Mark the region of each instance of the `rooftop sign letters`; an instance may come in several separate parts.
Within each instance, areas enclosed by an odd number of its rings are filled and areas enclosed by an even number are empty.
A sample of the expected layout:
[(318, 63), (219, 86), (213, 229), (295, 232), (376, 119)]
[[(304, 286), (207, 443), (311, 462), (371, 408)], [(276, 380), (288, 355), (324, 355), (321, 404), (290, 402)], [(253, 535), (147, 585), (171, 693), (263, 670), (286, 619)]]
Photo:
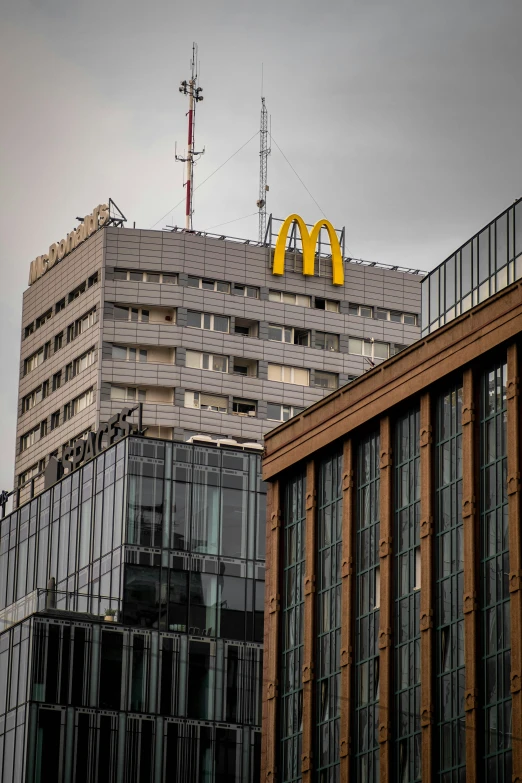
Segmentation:
[(31, 285), (56, 264), (56, 262), (61, 260), (81, 243), (109, 221), (110, 215), (109, 204), (101, 204), (94, 209), (92, 213), (86, 216), (77, 228), (72, 230), (65, 238), (58, 242), (53, 243), (49, 248), (48, 254), (39, 256), (31, 262), (29, 278), (28, 284)]
[(277, 275), (284, 275), (286, 243), (290, 228), (295, 221), (299, 230), (301, 238), (303, 261), (303, 274), (307, 276), (314, 276), (316, 247), (321, 229), (324, 227), (328, 233), (331, 251), (332, 265), (332, 284), (339, 286), (344, 285), (344, 264), (340, 244), (335, 230), (331, 223), (325, 219), (318, 221), (309, 232), (307, 227), (302, 218), (296, 214), (292, 214), (283, 221), (277, 239), (273, 259), (272, 274)]
[(44, 484), (46, 489), (60, 479), (65, 472), (70, 473), (83, 463), (97, 456), (106, 448), (112, 445), (121, 438), (131, 434), (133, 425), (127, 419), (134, 409), (125, 408), (119, 413), (114, 415), (95, 432), (88, 432), (86, 439), (79, 439), (63, 450), (61, 460), (54, 457), (50, 458), (44, 474)]

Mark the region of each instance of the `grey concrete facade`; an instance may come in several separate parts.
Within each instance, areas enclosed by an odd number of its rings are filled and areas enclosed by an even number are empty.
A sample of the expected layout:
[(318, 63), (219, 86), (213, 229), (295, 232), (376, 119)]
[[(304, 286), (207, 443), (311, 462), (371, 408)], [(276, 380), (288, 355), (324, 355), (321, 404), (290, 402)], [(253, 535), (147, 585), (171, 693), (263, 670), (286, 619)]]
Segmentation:
[[(258, 441), (279, 422), (266, 418), (269, 404), (306, 407), (332, 391), (317, 385), (321, 372), (335, 373), (334, 383), (341, 386), (370, 367), (368, 358), (352, 352), (355, 338), (389, 344), (391, 353), (417, 340), (420, 333), (420, 274), (345, 261), (345, 286), (332, 286), (330, 276), (305, 277), (298, 271), (292, 271), (293, 259), (289, 256), (286, 273), (278, 278), (271, 273), (272, 248), (184, 232), (146, 231), (108, 226), (98, 231), (40, 278), (24, 293), (15, 478), (15, 487), (23, 483), (21, 498), (26, 500), (31, 476), (39, 472), (50, 454), (60, 453), (63, 446), (123, 408), (122, 394), (145, 395), (144, 420), (150, 434), (184, 440), (197, 433), (243, 441)], [(226, 372), (187, 367), (187, 350), (211, 354), (228, 359)], [(270, 324), (308, 331), (308, 346), (268, 339)], [(199, 328), (187, 324), (195, 312), (228, 317), (228, 332)], [(177, 275), (177, 284), (117, 279), (123, 271)], [(308, 371), (306, 384), (282, 382), (271, 379), (277, 371), (271, 364)], [(222, 412), (187, 406), (193, 393), (217, 395)], [(189, 276), (230, 283), (230, 293), (191, 287)], [(146, 362), (113, 358), (114, 345), (148, 352)], [(310, 297), (308, 304), (277, 303), (271, 290)], [(233, 373), (233, 359), (250, 359), (256, 364), (254, 376)], [(337, 350), (317, 349), (318, 331), (337, 335)], [(393, 311), (395, 320), (403, 313), (415, 316), (415, 323), (378, 319), (377, 307)], [(257, 287), (256, 297), (233, 295), (233, 284)], [(131, 313), (122, 321), (122, 306), (147, 311), (148, 322), (129, 320), (146, 316)], [(30, 409), (24, 399), (47, 381), (47, 387)], [(234, 409), (240, 400), (255, 403), (254, 416)], [(373, 318), (354, 314), (354, 304), (371, 306)], [(32, 370), (25, 361), (44, 348), (43, 360)], [(338, 302), (338, 313), (320, 308), (322, 298)], [(234, 332), (247, 321), (256, 337)], [(47, 313), (49, 319), (37, 327), (37, 319)], [(61, 386), (52, 380), (61, 371)], [(85, 290), (73, 298), (84, 282)], [(36, 479), (37, 492), (42, 479)]]

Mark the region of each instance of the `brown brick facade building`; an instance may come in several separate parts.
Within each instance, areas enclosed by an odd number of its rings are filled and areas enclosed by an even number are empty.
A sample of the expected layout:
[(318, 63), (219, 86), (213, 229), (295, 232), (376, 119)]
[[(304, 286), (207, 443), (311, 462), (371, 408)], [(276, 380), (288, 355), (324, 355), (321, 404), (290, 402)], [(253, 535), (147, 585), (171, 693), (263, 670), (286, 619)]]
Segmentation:
[[(506, 254), (506, 282), (492, 283), (488, 298), (453, 314), (418, 342), (266, 435), (264, 478), (269, 482), (263, 716), (262, 781), (403, 782), (522, 781), (522, 596), (520, 379), (522, 358), (522, 283), (516, 268), (514, 208), (503, 216), (510, 235), (505, 249), (497, 243), (502, 229), (492, 223), (490, 249)], [(474, 259), (480, 243), (474, 239), (470, 251)], [(491, 280), (502, 280), (492, 266)], [(456, 253), (457, 267), (465, 252)]]

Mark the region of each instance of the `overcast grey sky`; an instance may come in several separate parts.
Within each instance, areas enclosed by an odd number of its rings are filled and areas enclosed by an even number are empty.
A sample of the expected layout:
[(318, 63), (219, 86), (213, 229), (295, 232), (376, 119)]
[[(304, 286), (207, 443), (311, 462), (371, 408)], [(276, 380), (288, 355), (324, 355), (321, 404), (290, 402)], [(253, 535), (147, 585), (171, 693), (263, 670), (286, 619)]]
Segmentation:
[[(205, 100), (198, 111), (197, 144), (207, 150), (196, 171), (196, 184), (210, 174), (258, 130), (261, 63), (273, 135), (333, 224), (346, 227), (346, 246), (354, 256), (428, 270), (522, 193), (521, 131), (522, 127), (522, 3), (518, 0), (364, 0), (199, 1), (133, 0), (3, 0), (0, 12), (0, 136), (0, 226), (2, 378), (0, 389), (0, 489), (12, 486), (22, 291), (26, 286), (29, 262), (75, 226), (75, 219), (111, 196), (135, 225), (148, 228), (183, 198), (181, 164), (174, 164), (174, 143), (186, 140), (185, 100), (178, 92), (179, 81), (188, 76), (192, 40), (198, 41)], [(258, 137), (195, 194), (195, 228), (207, 229), (254, 212), (258, 185)], [(275, 146), (269, 162), (269, 210), (282, 217), (296, 210), (310, 223), (320, 213)], [(215, 229), (234, 236), (257, 237), (257, 218), (253, 217)], [(182, 224), (184, 211), (181, 205), (170, 218)]]

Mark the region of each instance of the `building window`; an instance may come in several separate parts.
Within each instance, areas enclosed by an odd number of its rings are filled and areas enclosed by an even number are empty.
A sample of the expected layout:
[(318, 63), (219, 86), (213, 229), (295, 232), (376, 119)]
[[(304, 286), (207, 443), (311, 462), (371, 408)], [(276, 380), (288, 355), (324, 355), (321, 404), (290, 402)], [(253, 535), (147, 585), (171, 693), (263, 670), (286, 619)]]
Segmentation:
[(55, 391), (62, 386), (62, 371), (59, 371), (53, 375), (52, 384), (52, 390)]
[(41, 434), (41, 424), (32, 429), (28, 432), (21, 436), (20, 443), (20, 451), (25, 451), (33, 445), (40, 440)]
[(148, 360), (148, 350), (140, 348), (116, 345), (112, 345), (112, 359), (125, 361), (146, 363)]
[(40, 327), (50, 319), (52, 318), (53, 313), (51, 308), (42, 315), (36, 319), (35, 326), (36, 329), (40, 328)]
[(227, 413), (228, 409), (228, 397), (224, 396), (208, 394), (200, 392), (185, 391), (185, 407), (222, 413)]
[(151, 283), (168, 284), (178, 284), (178, 275), (172, 273), (148, 272), (137, 270), (131, 270), (115, 269), (113, 275), (113, 279), (116, 280), (130, 281)]
[(70, 303), (81, 296), (85, 292), (86, 288), (86, 283), (85, 281), (68, 294), (68, 303)]
[(284, 304), (288, 304), (307, 307), (310, 307), (311, 301), (310, 296), (285, 291), (269, 290), (269, 301), (274, 302), (279, 302)]
[(284, 528), (282, 532), (283, 548), (282, 554), (283, 564), (282, 595), (281, 606), (282, 610), (280, 668), (281, 673), (280, 686), (280, 734), (279, 738), (281, 757), (282, 783), (301, 780), (302, 714), (303, 687), (301, 674), (303, 665), (304, 611), (305, 530), (305, 504), (306, 478), (304, 474), (300, 473), (292, 479), (288, 480), (284, 488), (283, 501), (283, 522)]
[(148, 323), (150, 320), (150, 309), (139, 307), (126, 307), (115, 305), (114, 308), (114, 320), (119, 320), (143, 323)]
[(272, 341), (276, 341), (306, 346), (309, 346), (310, 336), (310, 331), (281, 325), (269, 324), (268, 327), (268, 339)]
[(269, 363), (268, 366), (268, 380), (273, 381), (289, 383), (306, 386), (309, 386), (309, 370), (302, 368), (292, 367)]
[(48, 382), (44, 382), (44, 384), (40, 385), (34, 390), (22, 399), (22, 414), (30, 410), (34, 407), (46, 397), (48, 393)]
[(257, 412), (257, 403), (253, 401), (237, 398), (233, 398), (232, 407), (232, 413), (235, 415), (255, 417)]
[(324, 350), (338, 352), (339, 350), (339, 335), (331, 333), (316, 331), (314, 341), (314, 348)]
[(379, 636), (380, 574), (379, 568), (380, 510), (380, 439), (378, 433), (374, 433), (360, 440), (357, 449), (356, 463), (355, 566), (355, 686), (354, 694), (355, 710), (354, 733), (355, 779), (372, 783), (379, 783), (379, 748), (378, 725), (379, 681), (379, 653), (378, 640)]
[(238, 318), (236, 316), (234, 324), (234, 333), (241, 336), (248, 337), (253, 337), (257, 338), (258, 336), (259, 322), (248, 319)]
[(338, 388), (338, 374), (334, 373), (316, 370), (314, 374), (314, 385), (326, 389), (334, 389)]
[(186, 352), (186, 367), (208, 370), (225, 373), (228, 372), (228, 358), (224, 356), (196, 351), (188, 350)]
[(284, 405), (273, 403), (267, 403), (267, 419), (275, 421), (287, 421), (294, 416), (300, 414), (304, 409), (303, 407)]
[(31, 356), (24, 360), (24, 376), (35, 369), (43, 363), (44, 359), (44, 351), (43, 347), (36, 352), (31, 355)]
[(373, 316), (373, 307), (365, 305), (361, 305), (352, 303), (349, 303), (349, 314), (352, 315), (370, 318), (374, 317)]
[(205, 290), (219, 292), (227, 294), (230, 293), (230, 285), (228, 282), (204, 278), (200, 278), (188, 275), (187, 284), (189, 287), (198, 288)]
[(28, 337), (33, 333), (34, 333), (34, 322), (31, 323), (25, 327), (24, 332), (24, 339)]
[(481, 376), (480, 425), (479, 429), (480, 455), (479, 465), (480, 531), (479, 535), (480, 567), (480, 630), (482, 657), (482, 711), (486, 741), (482, 748), (486, 778), (501, 783), (509, 783), (511, 776), (512, 720), (511, 716), (512, 700), (510, 691), (511, 659), (510, 603), (509, 580), (510, 571), (509, 554), (507, 476), (507, 365), (500, 362)]
[(246, 377), (258, 377), (258, 364), (256, 360), (242, 357), (233, 357), (233, 374), (240, 375)]
[(63, 342), (63, 331), (61, 332), (55, 336), (54, 341), (54, 353), (55, 353), (62, 348)]
[(38, 475), (39, 471), (39, 463), (37, 463), (22, 473), (18, 477), (18, 486), (22, 487), (33, 478)]
[(44, 348), (44, 360), (48, 359), (51, 355), (51, 341), (49, 341), (45, 343)]
[(89, 289), (98, 283), (99, 277), (98, 272), (96, 272), (88, 278), (87, 285)]
[(233, 284), (232, 289), (232, 294), (238, 296), (253, 298), (259, 298), (259, 288), (254, 286), (245, 285), (237, 284)]
[(189, 310), (187, 313), (187, 326), (190, 327), (228, 333), (229, 329), (229, 316), (217, 315)]
[(96, 359), (96, 352), (94, 346), (92, 348), (76, 359), (75, 359), (73, 364), (74, 370), (74, 376), (86, 369), (94, 363)]
[(94, 402), (94, 394), (93, 387), (89, 389), (77, 397), (70, 403), (72, 412), (71, 415), (75, 415), (85, 409)]
[(66, 306), (65, 297), (64, 297), (58, 301), (55, 306), (55, 314), (56, 314), (62, 311), (65, 307)]
[(438, 736), (438, 755), (437, 768), (440, 778), (457, 779), (465, 771), (464, 700), (465, 667), (464, 654), (464, 623), (462, 601), (463, 584), (462, 469), (462, 387), (458, 385), (439, 396), (436, 403), (435, 446), (435, 598), (435, 631), (436, 721)]
[(409, 325), (417, 325), (417, 315), (415, 314), (389, 310), (382, 308), (375, 308), (375, 319), (380, 320), (389, 321), (397, 323), (401, 323)]
[(67, 329), (67, 341), (68, 343), (83, 333), (95, 323), (96, 308), (94, 308), (80, 318), (75, 321), (74, 324), (69, 325)]
[(340, 305), (339, 301), (317, 297), (315, 297), (314, 301), (314, 305), (316, 309), (326, 310), (327, 311), (339, 313), (340, 311)]
[[(342, 452), (320, 461), (318, 475), (317, 538), (317, 559), (318, 573), (316, 599), (317, 622), (316, 657), (316, 721), (317, 771), (319, 780), (335, 781), (339, 778), (340, 732), (340, 692), (341, 608), (340, 604), (341, 586), (340, 568), (331, 565), (337, 564), (342, 543)], [(331, 651), (328, 655), (323, 654), (325, 650)]]
[(145, 403), (147, 395), (146, 390), (133, 387), (123, 387), (111, 385), (111, 400), (123, 402), (132, 402), (136, 401)]
[(60, 409), (52, 414), (51, 415), (51, 425), (50, 427), (51, 431), (57, 428), (60, 424)]
[(395, 507), (394, 541), (395, 561), (395, 657), (396, 663), (395, 702), (396, 781), (421, 782), (421, 738), (419, 721), (413, 721), (410, 716), (419, 714), (420, 694), (420, 592), (416, 587), (416, 555), (420, 542), (420, 414), (418, 409), (397, 419), (395, 436)]
[(387, 359), (390, 354), (390, 348), (389, 344), (371, 339), (366, 339), (350, 337), (349, 340), (349, 353), (351, 354), (362, 355), (374, 359)]

